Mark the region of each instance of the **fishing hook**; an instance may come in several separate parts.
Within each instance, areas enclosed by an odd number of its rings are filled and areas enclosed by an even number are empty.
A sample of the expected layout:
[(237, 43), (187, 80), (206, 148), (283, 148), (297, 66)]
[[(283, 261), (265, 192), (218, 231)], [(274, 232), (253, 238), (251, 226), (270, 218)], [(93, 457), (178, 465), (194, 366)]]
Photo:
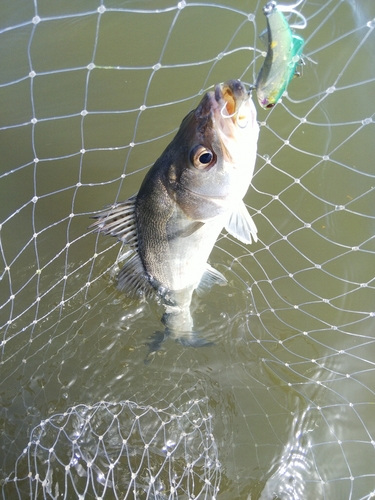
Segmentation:
[(227, 103), (224, 104), (220, 111), (220, 113), (223, 118), (231, 118), (237, 115), (236, 117), (236, 121), (237, 125), (241, 128), (245, 128), (247, 126), (248, 122), (248, 119), (244, 125), (241, 124), (238, 118), (240, 110), (243, 105), (245, 101), (243, 100), (240, 105), (238, 109), (233, 113), (229, 115), (230, 114), (223, 114), (224, 109), (226, 109), (227, 105)]

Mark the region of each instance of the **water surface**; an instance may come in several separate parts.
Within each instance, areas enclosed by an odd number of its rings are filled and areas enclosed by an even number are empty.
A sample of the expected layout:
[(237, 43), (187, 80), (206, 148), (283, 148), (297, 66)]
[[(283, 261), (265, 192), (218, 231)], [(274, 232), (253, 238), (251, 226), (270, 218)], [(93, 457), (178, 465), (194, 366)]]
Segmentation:
[[(158, 303), (132, 301), (116, 290), (113, 265), (121, 250), (114, 240), (89, 233), (90, 216), (105, 205), (135, 194), (147, 170), (171, 139), (184, 115), (198, 103), (203, 92), (213, 84), (235, 77), (253, 84), (266, 50), (258, 36), (266, 25), (259, 1), (182, 2), (164, 1), (49, 2), (25, 0), (6, 6), (1, 20), (0, 129), (2, 160), (0, 185), (1, 317), (1, 463), (4, 498), (28, 497), (28, 472), (34, 480), (38, 463), (39, 487), (53, 497), (63, 492), (65, 476), (80, 488), (89, 476), (87, 462), (94, 462), (91, 497), (113, 498), (115, 489), (122, 499), (131, 481), (123, 456), (138, 457), (143, 445), (150, 444), (148, 472), (140, 470), (134, 499), (146, 494), (142, 487), (162, 470), (154, 498), (189, 498), (193, 493), (201, 498), (241, 499), (369, 499), (375, 490), (374, 365), (374, 231), (374, 93), (375, 89), (374, 6), (366, 1), (304, 1), (306, 56), (302, 77), (291, 82), (287, 96), (271, 111), (258, 110), (260, 133), (255, 177), (245, 200), (258, 228), (259, 242), (247, 247), (223, 233), (213, 251), (209, 262), (226, 276), (228, 284), (195, 301), (195, 318), (202, 335), (215, 344), (201, 349), (185, 348), (170, 338), (150, 354), (154, 333), (162, 330)], [(135, 421), (141, 422), (117, 465), (110, 467), (122, 444), (109, 432), (105, 451), (98, 436), (114, 423), (121, 408), (123, 417), (119, 428), (129, 430)], [(169, 407), (176, 418), (161, 439), (153, 430)], [(172, 491), (174, 475), (194, 471), (195, 490), (184, 475), (184, 493)], [(79, 459), (71, 452), (78, 421), (83, 429)], [(162, 446), (175, 440), (175, 472), (167, 466), (173, 461)], [(93, 408), (99, 408), (95, 425), (87, 431)], [(125, 471), (120, 481), (109, 475), (112, 470)], [(186, 413), (196, 428), (182, 427)], [(183, 428), (193, 437), (184, 442)], [(44, 452), (33, 442), (39, 436)], [(145, 414), (139, 421), (130, 411)], [(200, 459), (188, 468), (192, 456)]]

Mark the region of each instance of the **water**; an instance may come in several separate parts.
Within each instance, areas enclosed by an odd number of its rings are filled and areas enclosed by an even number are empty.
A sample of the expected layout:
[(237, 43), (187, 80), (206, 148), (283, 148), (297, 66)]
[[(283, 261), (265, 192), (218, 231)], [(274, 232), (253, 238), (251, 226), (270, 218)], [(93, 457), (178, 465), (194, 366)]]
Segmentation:
[[(176, 2), (104, 2), (106, 9), (98, 2), (36, 2), (37, 9), (27, 0), (5, 5), (1, 23), (0, 136), (2, 153), (0, 250), (2, 256), (1, 307), (1, 478), (13, 477), (16, 461), (30, 441), (31, 429), (47, 419), (59, 425), (57, 415), (76, 405), (92, 406), (103, 400), (103, 408), (129, 400), (156, 416), (170, 404), (183, 413), (194, 398), (210, 423), (221, 471), (197, 462), (197, 477), (219, 486), (218, 499), (367, 499), (375, 489), (374, 368), (374, 172), (374, 6), (366, 2), (304, 2), (302, 10), (308, 22), (304, 35), (307, 56), (302, 78), (292, 81), (288, 96), (270, 112), (257, 109), (261, 127), (255, 178), (245, 200), (258, 228), (259, 242), (248, 247), (223, 234), (214, 249), (209, 262), (227, 277), (229, 283), (194, 301), (194, 315), (202, 336), (215, 343), (203, 349), (186, 348), (168, 338), (158, 350), (149, 352), (154, 333), (162, 330), (160, 305), (130, 300), (115, 289), (113, 265), (121, 249), (114, 240), (89, 233), (90, 216), (105, 205), (131, 196), (138, 188), (146, 170), (172, 138), (183, 116), (199, 102), (202, 92), (215, 83), (235, 77), (252, 84), (261, 64), (264, 47), (258, 37), (266, 24), (259, 1), (204, 3), (177, 7)], [(51, 454), (41, 458), (51, 465), (49, 492), (62, 491), (64, 473)], [(95, 465), (102, 471), (112, 462), (114, 441)], [(70, 450), (47, 432), (50, 443), (66, 461)], [(23, 482), (5, 485), (4, 498), (14, 498)], [(161, 468), (159, 443), (155, 440), (157, 467)], [(95, 439), (87, 445), (92, 455), (99, 446)], [(152, 443), (147, 422), (142, 438)], [(202, 426), (201, 439), (207, 441), (207, 428)], [(171, 495), (165, 483), (159, 495)], [(32, 466), (19, 468), (24, 478)], [(127, 484), (118, 482), (122, 498)], [(162, 472), (163, 483), (173, 474)], [(81, 479), (82, 468), (72, 467)]]

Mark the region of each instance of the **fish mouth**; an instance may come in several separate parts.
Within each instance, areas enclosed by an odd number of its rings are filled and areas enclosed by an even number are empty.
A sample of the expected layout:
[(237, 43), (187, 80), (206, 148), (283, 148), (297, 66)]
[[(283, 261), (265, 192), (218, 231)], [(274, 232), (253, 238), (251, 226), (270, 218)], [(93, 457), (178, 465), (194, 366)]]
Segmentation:
[(222, 125), (225, 124), (220, 118), (228, 120), (228, 119), (236, 126), (240, 128), (245, 128), (248, 124), (252, 116), (252, 110), (251, 106), (252, 102), (243, 84), (238, 80), (231, 80), (215, 86), (214, 95), (215, 100), (218, 106), (214, 106), (214, 113)]
[(210, 96), (211, 111), (213, 119), (213, 125), (216, 130), (223, 154), (226, 161), (234, 162), (235, 156), (241, 164), (241, 152), (246, 149), (254, 134), (258, 127), (256, 120), (256, 111), (255, 106), (250, 96), (243, 83), (238, 80), (231, 80), (216, 85), (214, 91)]

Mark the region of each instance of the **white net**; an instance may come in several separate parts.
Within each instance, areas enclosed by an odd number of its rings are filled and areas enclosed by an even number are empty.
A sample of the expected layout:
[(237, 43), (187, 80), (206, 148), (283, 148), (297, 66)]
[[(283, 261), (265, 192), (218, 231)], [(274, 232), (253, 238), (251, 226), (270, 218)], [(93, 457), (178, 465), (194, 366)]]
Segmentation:
[(30, 442), (16, 463), (14, 480), (7, 483), (4, 490), (6, 498), (26, 498), (30, 493), (33, 498), (40, 496), (47, 498), (102, 498), (109, 495), (113, 498), (151, 498), (155, 499), (176, 498), (215, 498), (220, 485), (220, 464), (218, 460), (217, 449), (211, 427), (211, 416), (208, 412), (204, 400), (188, 401), (183, 410), (171, 404), (162, 409), (139, 405), (130, 401), (115, 403), (100, 402), (92, 406), (80, 405), (70, 408), (66, 412), (52, 416), (32, 430)]
[(172, 138), (184, 115), (195, 106), (209, 86), (235, 77), (253, 84), (266, 50), (258, 36), (265, 27), (262, 1), (179, 2), (170, 0), (88, 1), (9, 0), (3, 3), (0, 24), (0, 134), (2, 157), (0, 184), (0, 251), (2, 263), (0, 291), (1, 352), (0, 369), (0, 467), (3, 498), (139, 498), (302, 499), (369, 499), (375, 497), (375, 281), (374, 119), (375, 107), (375, 3), (364, 0), (305, 0), (298, 8), (308, 21), (304, 31), (306, 63), (302, 78), (293, 80), (281, 102), (271, 112), (258, 109), (260, 132), (255, 176), (245, 200), (258, 229), (259, 242), (247, 247), (223, 233), (210, 257), (210, 263), (227, 277), (229, 283), (194, 301), (194, 317), (202, 335), (214, 344), (203, 349), (186, 348), (170, 340), (160, 343), (154, 333), (162, 328), (159, 304), (128, 299), (115, 288), (113, 264), (121, 251), (115, 240), (90, 233), (90, 217), (105, 205), (128, 198), (137, 191), (145, 173)]

